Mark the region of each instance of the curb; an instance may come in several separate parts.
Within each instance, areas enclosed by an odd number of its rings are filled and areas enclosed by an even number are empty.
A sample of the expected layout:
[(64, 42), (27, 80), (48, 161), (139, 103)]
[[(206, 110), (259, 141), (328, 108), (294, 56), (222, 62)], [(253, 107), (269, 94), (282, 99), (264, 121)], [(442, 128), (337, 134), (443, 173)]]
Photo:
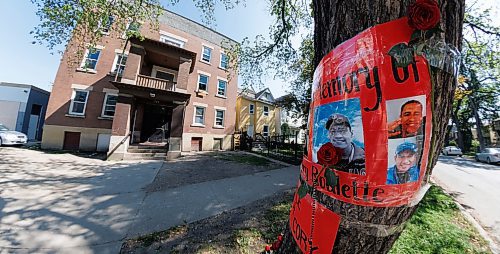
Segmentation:
[(462, 214), (468, 222), (472, 224), (473, 227), (477, 230), (481, 237), (483, 237), (489, 244), (489, 248), (492, 252), (494, 254), (500, 254), (500, 249), (489, 235), (488, 233), (472, 215), (458, 202), (453, 197), (443, 186), (446, 186), (434, 178), (430, 180), (432, 181), (431, 182), (441, 187), (444, 192), (452, 197), (452, 198)]

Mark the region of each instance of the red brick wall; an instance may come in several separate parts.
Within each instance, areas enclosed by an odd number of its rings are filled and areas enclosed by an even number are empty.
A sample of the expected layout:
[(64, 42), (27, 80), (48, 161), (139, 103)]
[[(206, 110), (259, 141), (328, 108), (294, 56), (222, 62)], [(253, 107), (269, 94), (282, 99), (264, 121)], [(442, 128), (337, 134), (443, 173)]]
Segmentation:
[[(189, 75), (187, 92), (191, 94), (191, 98), (186, 108), (184, 123), (184, 132), (222, 134), (229, 134), (234, 132), (234, 128), (236, 112), (237, 78), (229, 81), (226, 90), (226, 98), (215, 97), (218, 82), (217, 76), (227, 78), (228, 74), (225, 70), (219, 68), (221, 47), (210, 42), (205, 41), (195, 36), (162, 24), (159, 29), (181, 37), (188, 40), (184, 48), (197, 54), (194, 71)], [(46, 124), (51, 125), (76, 126), (98, 128), (111, 128), (113, 121), (97, 119), (101, 114), (104, 97), (103, 88), (117, 89), (109, 81), (114, 79), (108, 75), (111, 70), (115, 55), (115, 50), (123, 47), (122, 40), (105, 37), (100, 45), (104, 47), (98, 61), (95, 74), (76, 71), (80, 64), (69, 68), (67, 61), (67, 54), (73, 50), (69, 48), (63, 57), (56, 76), (47, 111)], [(64, 116), (69, 112), (69, 104), (72, 92), (71, 84), (91, 85), (93, 90), (90, 92), (84, 119)], [(206, 128), (192, 127), (194, 109), (193, 102), (208, 104), (205, 115)], [(195, 92), (197, 88), (198, 76), (198, 69), (211, 74), (208, 86), (208, 95), (197, 97)], [(213, 129), (215, 113), (214, 106), (225, 107), (225, 129)], [(211, 64), (207, 64), (200, 61), (203, 43), (213, 46)], [(147, 37), (159, 40), (160, 36), (159, 32), (146, 30), (149, 26), (143, 25), (143, 33)]]

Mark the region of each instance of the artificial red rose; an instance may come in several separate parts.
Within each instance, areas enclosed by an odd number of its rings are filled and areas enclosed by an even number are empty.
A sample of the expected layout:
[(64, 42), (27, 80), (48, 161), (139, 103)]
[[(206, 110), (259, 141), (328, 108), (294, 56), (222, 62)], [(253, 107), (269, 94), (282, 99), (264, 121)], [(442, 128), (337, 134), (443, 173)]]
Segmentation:
[(440, 19), (440, 10), (438, 5), (436, 1), (432, 0), (418, 0), (408, 8), (408, 23), (412, 28), (420, 30), (428, 30), (433, 28), (439, 23)]
[(331, 166), (337, 164), (339, 160), (340, 154), (333, 145), (333, 144), (329, 142), (324, 144), (323, 144), (317, 153), (317, 159), (318, 163), (324, 166)]

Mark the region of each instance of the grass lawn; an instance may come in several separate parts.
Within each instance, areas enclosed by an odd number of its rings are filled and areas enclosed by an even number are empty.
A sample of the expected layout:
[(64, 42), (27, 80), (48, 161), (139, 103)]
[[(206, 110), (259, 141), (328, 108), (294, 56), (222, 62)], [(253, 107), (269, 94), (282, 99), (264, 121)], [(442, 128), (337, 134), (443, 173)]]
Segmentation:
[(487, 253), (491, 253), (487, 246), (489, 245), (466, 220), (462, 215), (457, 206), (453, 201), (451, 197), (444, 193), (439, 187), (433, 186), (429, 190), (413, 217), (409, 221), (406, 228), (394, 245), (390, 253)]
[[(131, 247), (125, 250), (136, 250), (128, 253), (141, 253), (160, 250), (161, 248), (168, 247), (172, 253), (201, 253), (205, 254), (226, 253), (262, 253), (266, 244), (270, 245), (282, 231), (288, 221), (289, 212), (291, 207), (292, 192), (281, 198), (265, 209), (259, 208), (259, 212), (247, 215), (235, 221), (223, 216), (216, 222), (212, 221), (189, 224), (188, 228), (193, 231), (192, 235), (202, 235), (210, 239), (193, 236), (179, 237), (179, 233), (185, 232), (186, 228), (180, 227), (143, 237), (139, 239), (129, 240)], [(433, 186), (429, 190), (413, 217), (409, 221), (404, 231), (394, 245), (391, 254), (401, 253), (408, 254), (417, 253), (421, 254), (434, 253), (491, 253), (486, 242), (464, 218), (450, 196), (446, 195), (439, 187)], [(194, 246), (191, 250), (177, 251), (180, 245)], [(163, 242), (177, 241), (181, 244), (175, 244), (170, 246), (161, 246)], [(218, 231), (207, 234), (208, 229), (217, 228)], [(242, 216), (241, 210), (233, 213)]]
[[(488, 244), (465, 219), (454, 202), (451, 197), (446, 194), (438, 187), (432, 186), (421, 203), (420, 206), (391, 250), (390, 254), (409, 253), (421, 254), (430, 253), (491, 253), (488, 248)], [(263, 242), (272, 243), (280, 232), (282, 227), (287, 223), (290, 207), (290, 202), (283, 202), (269, 209), (264, 217), (265, 222), (268, 226), (257, 232), (253, 229), (246, 229), (243, 234), (241, 231), (235, 233), (236, 248), (240, 251), (251, 246), (239, 243)], [(252, 251), (262, 251), (262, 245), (260, 249), (256, 249)]]
[(215, 158), (225, 160), (232, 161), (240, 163), (248, 164), (258, 166), (266, 166), (272, 163), (272, 162), (264, 158), (247, 154), (239, 153), (238, 154), (232, 153), (218, 153), (214, 155)]

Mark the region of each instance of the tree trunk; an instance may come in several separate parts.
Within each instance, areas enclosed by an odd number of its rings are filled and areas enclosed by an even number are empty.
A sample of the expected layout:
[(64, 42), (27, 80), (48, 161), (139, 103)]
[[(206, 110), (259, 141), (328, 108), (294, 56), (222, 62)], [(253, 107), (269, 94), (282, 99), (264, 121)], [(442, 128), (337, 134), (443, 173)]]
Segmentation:
[[(351, 0), (347, 1), (335, 0), (313, 0), (314, 18), (315, 22), (314, 41), (315, 52), (314, 63), (316, 67), (321, 59), (336, 46), (369, 27), (406, 16), (408, 7), (414, 1), (406, 0)], [(398, 237), (402, 229), (396, 230), (386, 234), (375, 236), (370, 230), (374, 229), (373, 224), (391, 226), (404, 224), (411, 216), (416, 209), (416, 206), (387, 207), (388, 208), (361, 206), (345, 203), (318, 192), (316, 200), (331, 210), (349, 220), (342, 220), (338, 230), (332, 253), (384, 253), (388, 252)], [(433, 71), (431, 75), (436, 85), (433, 90), (434, 94), (433, 109), (433, 130), (429, 155), (429, 162), (426, 171), (426, 176), (430, 174), (436, 162), (443, 143), (452, 106), (453, 93), (456, 87), (455, 76), (439, 71)], [(465, 0), (440, 0), (441, 18), (440, 26), (445, 32), (445, 38), (446, 42), (460, 48), (465, 4)], [(283, 243), (277, 253), (300, 253), (287, 224), (284, 236)]]
[(456, 127), (457, 131), (457, 144), (460, 149), (464, 152), (465, 152), (465, 147), (463, 138), (463, 134), (461, 129), (461, 125), (458, 118), (458, 112), (460, 108), (461, 102), (462, 104), (462, 99), (459, 99), (458, 103), (457, 101), (457, 108), (453, 111), (451, 115), (452, 123), (454, 123)]
[[(485, 140), (482, 131), (482, 124), (481, 119), (478, 112), (478, 107), (476, 101), (473, 99), (470, 101), (474, 117), (476, 125), (476, 132), (480, 146), (480, 150), (483, 151), (485, 148)], [(478, 151), (473, 151), (476, 152)]]

